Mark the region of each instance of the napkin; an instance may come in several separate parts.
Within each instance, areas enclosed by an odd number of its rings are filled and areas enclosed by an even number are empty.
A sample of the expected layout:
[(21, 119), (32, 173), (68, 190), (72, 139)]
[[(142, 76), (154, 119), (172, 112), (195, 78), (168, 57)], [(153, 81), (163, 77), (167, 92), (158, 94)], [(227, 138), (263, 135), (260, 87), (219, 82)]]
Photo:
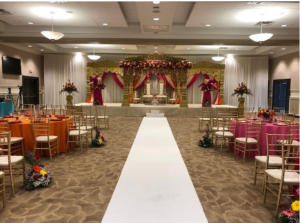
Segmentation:
[(11, 118), (11, 116), (7, 115), (5, 115), (4, 118)]
[(56, 119), (50, 119), (50, 121), (62, 121), (62, 119), (58, 119), (60, 118)]
[(64, 115), (56, 115), (57, 118), (63, 119), (67, 116)]
[(10, 124), (21, 123), (23, 122), (19, 120), (14, 120), (16, 121), (9, 122)]

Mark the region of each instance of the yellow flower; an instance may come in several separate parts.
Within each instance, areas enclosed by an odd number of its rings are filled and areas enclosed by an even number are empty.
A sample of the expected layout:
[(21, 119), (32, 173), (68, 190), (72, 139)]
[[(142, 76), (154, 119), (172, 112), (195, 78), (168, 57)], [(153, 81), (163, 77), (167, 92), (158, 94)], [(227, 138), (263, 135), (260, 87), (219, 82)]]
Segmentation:
[(98, 143), (102, 143), (102, 139), (97, 140), (100, 142)]
[(203, 136), (205, 136), (207, 134), (205, 133)]
[(297, 200), (293, 202), (291, 206), (294, 212), (295, 211), (300, 211), (299, 201)]
[(42, 170), (39, 172), (43, 175), (47, 174), (47, 172), (43, 170)]
[(261, 111), (261, 115), (262, 114), (265, 112)]

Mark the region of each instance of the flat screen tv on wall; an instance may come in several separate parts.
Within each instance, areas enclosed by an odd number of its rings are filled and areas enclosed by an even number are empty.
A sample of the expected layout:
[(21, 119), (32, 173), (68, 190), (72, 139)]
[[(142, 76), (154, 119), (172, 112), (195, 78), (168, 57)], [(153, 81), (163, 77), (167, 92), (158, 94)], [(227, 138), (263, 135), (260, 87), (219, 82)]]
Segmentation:
[(2, 73), (5, 74), (21, 75), (21, 60), (19, 59), (7, 56), (2, 56)]

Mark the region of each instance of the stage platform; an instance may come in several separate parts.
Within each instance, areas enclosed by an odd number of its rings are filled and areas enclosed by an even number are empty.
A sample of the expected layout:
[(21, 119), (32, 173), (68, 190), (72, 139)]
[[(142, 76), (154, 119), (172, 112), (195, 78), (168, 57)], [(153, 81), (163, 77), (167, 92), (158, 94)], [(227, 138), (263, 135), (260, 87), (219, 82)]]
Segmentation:
[[(165, 117), (184, 117), (188, 118), (195, 117), (200, 117), (201, 110), (199, 109), (203, 106), (200, 104), (188, 104), (188, 108), (179, 107), (179, 104), (161, 104), (157, 105), (145, 104), (130, 104), (130, 107), (122, 107), (120, 103), (104, 103), (106, 106), (106, 116), (125, 117), (143, 117), (152, 110), (159, 110), (160, 112), (165, 114)], [(79, 103), (74, 105), (78, 107), (78, 111), (80, 108), (80, 106), (93, 106), (93, 103)], [(237, 106), (223, 105), (212, 105), (212, 108), (230, 107), (234, 108)], [(92, 115), (96, 115), (94, 107), (92, 109)], [(213, 109), (213, 117), (215, 114), (215, 109)]]

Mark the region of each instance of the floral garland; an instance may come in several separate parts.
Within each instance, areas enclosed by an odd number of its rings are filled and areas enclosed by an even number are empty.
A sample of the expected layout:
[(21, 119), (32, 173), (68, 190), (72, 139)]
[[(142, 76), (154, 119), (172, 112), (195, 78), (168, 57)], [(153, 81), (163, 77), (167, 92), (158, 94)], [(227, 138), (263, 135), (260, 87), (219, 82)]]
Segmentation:
[(119, 66), (121, 68), (132, 68), (137, 70), (142, 69), (152, 68), (155, 69), (191, 69), (192, 67), (192, 62), (184, 61), (171, 61), (167, 62), (159, 61), (146, 61), (148, 62), (142, 61), (139, 62), (135, 61), (120, 61)]
[(25, 163), (29, 164), (31, 168), (26, 170), (25, 172), (27, 173), (28, 178), (24, 180), (24, 185), (25, 189), (30, 191), (35, 189), (38, 187), (44, 187), (48, 186), (51, 182), (50, 171), (46, 171), (44, 165), (42, 165), (40, 156), (34, 156), (33, 153), (30, 153), (25, 156), (24, 157)]
[(252, 95), (253, 97), (253, 95), (248, 88), (246, 84), (242, 82), (241, 84), (237, 84), (240, 86), (235, 89), (234, 88), (234, 93), (230, 96), (238, 95), (236, 96), (241, 96), (242, 98), (243, 94), (250, 95)]

